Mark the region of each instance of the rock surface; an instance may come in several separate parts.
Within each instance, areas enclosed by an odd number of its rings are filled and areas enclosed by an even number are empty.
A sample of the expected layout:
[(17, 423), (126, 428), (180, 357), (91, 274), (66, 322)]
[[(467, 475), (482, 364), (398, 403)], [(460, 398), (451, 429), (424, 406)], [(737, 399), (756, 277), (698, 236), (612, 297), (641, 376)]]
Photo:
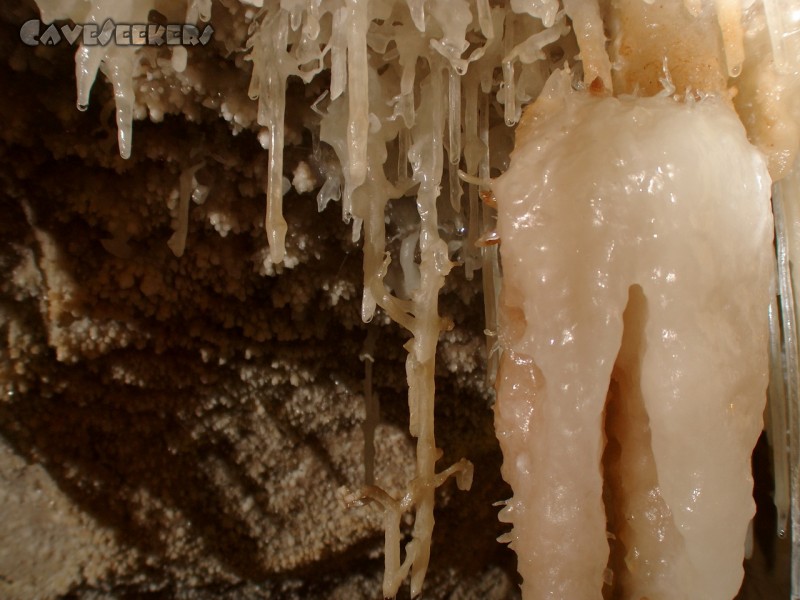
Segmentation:
[[(376, 509), (344, 510), (334, 494), (341, 485), (356, 487), (363, 481), (364, 364), (359, 360), (370, 327), (377, 336), (373, 386), (381, 400), (382, 420), (377, 430), (376, 476), (389, 489), (399, 490), (413, 474), (413, 443), (407, 431), (403, 333), (381, 316), (368, 326), (360, 322), (361, 253), (334, 205), (317, 214), (311, 133), (303, 127), (314, 90), (290, 88), (285, 175), (296, 187), (286, 197), (288, 268), (269, 265), (263, 224), (266, 152), (259, 143), (254, 103), (245, 96), (250, 70), (241, 50), (246, 32), (234, 26), (225, 2), (215, 5), (215, 42), (191, 55), (187, 72), (178, 75), (165, 63), (166, 49), (150, 52), (152, 87), (139, 93), (149, 112), (135, 122), (132, 158), (119, 158), (111, 95), (107, 82), (98, 76), (87, 113), (75, 109), (73, 49), (65, 45), (32, 48), (19, 43), (19, 24), (37, 14), (29, 2), (14, 2), (0, 18), (0, 101), (5, 117), (0, 136), (2, 218), (0, 222), (0, 504), (0, 596), (7, 598), (107, 598), (148, 593), (148, 597), (230, 598), (380, 598), (383, 534)], [(442, 301), (441, 312), (456, 322), (440, 343), (437, 428), (446, 463), (467, 456), (477, 467), (471, 492), (459, 493), (452, 482), (440, 489), (433, 557), (425, 596), (440, 598), (504, 598), (516, 595), (513, 554), (494, 540), (504, 531), (491, 504), (510, 495), (499, 474), (500, 455), (492, 430), (489, 387), (486, 382), (480, 285), (455, 274)], [(186, 252), (177, 259), (166, 245), (177, 225), (180, 173), (202, 162), (195, 179), (210, 191), (202, 203), (190, 202)]]
[[(382, 402), (377, 434), (376, 476), (383, 486), (398, 491), (413, 473), (413, 442), (408, 433), (403, 344), (408, 336), (380, 314), (368, 327), (360, 321), (362, 254), (334, 203), (318, 215), (315, 195), (327, 155), (314, 152), (311, 106), (323, 84), (289, 86), (284, 174), (292, 188), (284, 199), (289, 230), (287, 268), (271, 267), (263, 225), (267, 151), (262, 147), (263, 131), (255, 124), (256, 104), (247, 97), (251, 64), (244, 60), (246, 32), (238, 1), (214, 1), (214, 43), (191, 51), (186, 72), (174, 72), (166, 49), (148, 49), (138, 90), (131, 159), (119, 158), (111, 90), (98, 76), (87, 113), (76, 110), (73, 49), (65, 45), (30, 48), (19, 41), (19, 25), (38, 14), (31, 0), (11, 0), (0, 15), (0, 207), (0, 577), (0, 597), (14, 599), (209, 598), (379, 598), (383, 566), (381, 517), (375, 509), (343, 510), (336, 497), (337, 488), (363, 482), (364, 364), (359, 358), (369, 335), (376, 337), (373, 385)], [(439, 490), (432, 558), (424, 598), (501, 599), (518, 597), (515, 557), (494, 539), (505, 531), (492, 504), (512, 495), (500, 476), (500, 453), (493, 433), (490, 386), (486, 385), (482, 298), (479, 281), (468, 282), (456, 268), (442, 296), (440, 312), (456, 324), (439, 342), (437, 433), (445, 465), (466, 456), (476, 466), (472, 491), (458, 493), (452, 481)], [(202, 163), (195, 180), (209, 192), (190, 203), (186, 251), (178, 259), (167, 245), (179, 224), (180, 175)], [(776, 598), (774, 570), (786, 561), (758, 550), (741, 598)], [(396, 201), (393, 210), (404, 211), (408, 198)], [(769, 513), (768, 490), (759, 504)]]

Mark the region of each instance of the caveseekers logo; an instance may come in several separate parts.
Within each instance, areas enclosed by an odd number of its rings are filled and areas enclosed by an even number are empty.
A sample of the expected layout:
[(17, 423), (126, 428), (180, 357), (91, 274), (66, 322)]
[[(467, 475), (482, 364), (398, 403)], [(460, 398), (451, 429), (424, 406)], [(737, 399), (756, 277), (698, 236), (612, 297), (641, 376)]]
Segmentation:
[(79, 41), (83, 46), (105, 46), (111, 43), (121, 46), (189, 46), (206, 45), (211, 39), (215, 29), (210, 25), (205, 25), (202, 29), (190, 24), (116, 24), (109, 18), (101, 25), (93, 23), (71, 25), (67, 24), (59, 26), (52, 24), (46, 27), (39, 19), (33, 19), (24, 23), (20, 29), (20, 40), (28, 46), (46, 45), (51, 47), (61, 43), (72, 45)]

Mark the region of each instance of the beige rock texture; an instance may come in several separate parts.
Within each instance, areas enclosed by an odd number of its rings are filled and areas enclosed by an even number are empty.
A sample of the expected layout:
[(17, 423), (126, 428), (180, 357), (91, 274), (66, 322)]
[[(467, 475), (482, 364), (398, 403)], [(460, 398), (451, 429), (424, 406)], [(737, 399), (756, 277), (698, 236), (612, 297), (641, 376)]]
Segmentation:
[[(359, 358), (370, 328), (376, 337), (373, 386), (381, 401), (381, 422), (376, 432), (378, 482), (398, 492), (413, 474), (413, 441), (408, 432), (403, 344), (408, 336), (382, 316), (367, 326), (360, 321), (361, 253), (335, 203), (318, 215), (313, 180), (321, 159), (313, 153), (313, 91), (297, 85), (289, 91), (285, 175), (296, 184), (286, 197), (288, 267), (271, 267), (263, 228), (266, 151), (259, 145), (254, 102), (246, 97), (251, 65), (243, 60), (246, 29), (233, 25), (238, 3), (214, 4), (215, 42), (193, 52), (186, 73), (172, 72), (166, 48), (149, 52), (151, 87), (141, 95), (150, 112), (135, 122), (132, 158), (119, 158), (111, 89), (99, 75), (87, 113), (75, 109), (73, 49), (65, 45), (31, 48), (20, 43), (19, 24), (38, 15), (31, 2), (12, 2), (0, 15), (0, 104), (4, 115), (0, 138), (0, 502), (0, 598), (379, 598), (383, 537), (379, 511), (371, 507), (347, 511), (336, 498), (336, 488), (363, 484), (364, 364)], [(481, 289), (456, 273), (442, 300), (442, 312), (456, 322), (439, 345), (437, 428), (446, 463), (467, 456), (477, 465), (473, 491), (462, 494), (451, 481), (439, 491), (433, 559), (425, 596), (435, 598), (513, 598), (515, 558), (494, 539), (504, 531), (491, 504), (510, 495), (499, 474), (500, 454), (493, 435), (490, 386), (486, 383)], [(204, 203), (191, 202), (186, 252), (177, 259), (166, 245), (177, 225), (180, 174), (202, 161), (195, 179), (209, 190)]]
[[(119, 158), (111, 88), (99, 75), (88, 112), (76, 110), (73, 50), (66, 45), (30, 48), (19, 41), (19, 24), (38, 15), (32, 1), (10, 0), (0, 12), (0, 480), (0, 597), (12, 600), (64, 598), (86, 600), (126, 598), (380, 599), (383, 539), (379, 512), (371, 507), (346, 511), (335, 497), (338, 487), (363, 483), (364, 364), (360, 359), (368, 335), (376, 336), (373, 386), (382, 403), (377, 435), (376, 476), (381, 484), (397, 493), (413, 474), (413, 439), (409, 437), (403, 347), (408, 335), (381, 314), (369, 326), (360, 322), (361, 252), (335, 203), (318, 214), (315, 195), (328, 154), (317, 149), (311, 105), (324, 84), (289, 85), (284, 175), (293, 186), (284, 199), (288, 227), (286, 267), (271, 266), (263, 224), (267, 153), (255, 118), (256, 104), (246, 96), (252, 65), (244, 60), (246, 32), (237, 1), (214, 1), (214, 43), (192, 50), (186, 72), (174, 72), (166, 49), (146, 49), (146, 78), (140, 81), (131, 159)], [(456, 268), (441, 298), (440, 313), (454, 320), (454, 329), (441, 337), (437, 362), (437, 434), (445, 465), (467, 456), (476, 466), (472, 491), (459, 493), (452, 481), (438, 490), (433, 552), (424, 598), (500, 600), (518, 598), (515, 556), (495, 539), (505, 531), (492, 504), (511, 496), (500, 476), (501, 455), (493, 433), (490, 386), (486, 380), (482, 289)], [(167, 245), (179, 222), (180, 175), (200, 163), (196, 185), (208, 187), (208, 196), (190, 204), (186, 252), (178, 259)], [(768, 581), (775, 561), (760, 555)]]

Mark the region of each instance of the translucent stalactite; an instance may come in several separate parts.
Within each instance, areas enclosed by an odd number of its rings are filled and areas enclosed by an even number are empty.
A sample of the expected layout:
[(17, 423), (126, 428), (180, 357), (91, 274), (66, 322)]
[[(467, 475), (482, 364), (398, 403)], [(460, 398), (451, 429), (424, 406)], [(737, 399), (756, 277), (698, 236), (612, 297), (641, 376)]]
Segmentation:
[(267, 175), (267, 202), (265, 222), (265, 228), (269, 242), (271, 260), (275, 263), (281, 263), (285, 255), (285, 240), (287, 225), (283, 215), (283, 171), (284, 125), (286, 94), (286, 81), (291, 69), (291, 58), (287, 51), (289, 29), (288, 24), (288, 13), (281, 9), (268, 13), (251, 42), (253, 46), (251, 57), (256, 66), (251, 84), (251, 96), (259, 99), (258, 119), (260, 124), (268, 128), (269, 136), (269, 151)]
[(584, 82), (589, 86), (598, 76), (607, 90), (612, 89), (611, 74), (611, 63), (605, 48), (606, 41), (603, 22), (600, 11), (598, 0), (564, 0), (564, 9), (572, 21), (581, 55), (584, 74)]
[(735, 0), (716, 0), (717, 17), (723, 40), (728, 76), (737, 78), (741, 72), (744, 59), (742, 16), (742, 2)]
[(458, 168), (462, 153), (461, 144), (462, 137), (461, 126), (462, 122), (461, 109), (461, 77), (452, 66), (448, 70), (448, 111), (447, 118), (448, 142), (448, 187), (450, 195), (450, 204), (456, 214), (461, 215), (461, 198), (463, 194), (463, 189), (458, 174)]
[(204, 166), (204, 161), (185, 169), (181, 173), (179, 180), (179, 204), (177, 209), (178, 215), (178, 222), (176, 230), (167, 242), (168, 246), (176, 257), (181, 257), (184, 253), (188, 231), (189, 217), (189, 205), (194, 191), (197, 184), (195, 177), (196, 172)]
[[(369, 103), (366, 37), (368, 24), (368, 0), (348, 0), (347, 29), (347, 58), (349, 117), (347, 140), (350, 150), (350, 161), (348, 167), (350, 176), (348, 182), (352, 189), (362, 184), (366, 176), (367, 130), (369, 126)], [(349, 194), (345, 193), (345, 203), (347, 203)], [(345, 217), (349, 212), (345, 208)]]

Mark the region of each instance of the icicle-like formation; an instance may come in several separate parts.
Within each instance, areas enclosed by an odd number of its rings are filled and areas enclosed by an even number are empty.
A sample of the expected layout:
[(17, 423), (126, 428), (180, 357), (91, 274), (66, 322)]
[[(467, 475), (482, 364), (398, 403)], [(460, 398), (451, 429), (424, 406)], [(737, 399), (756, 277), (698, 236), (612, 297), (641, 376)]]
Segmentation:
[[(522, 105), (535, 98), (549, 70), (541, 66), (544, 45), (556, 43), (569, 32), (556, 0), (515, 1), (508, 8), (493, 7), (485, 0), (433, 0), (429, 2), (394, 0), (287, 0), (267, 5), (255, 17), (248, 46), (254, 66), (249, 96), (259, 99), (258, 123), (268, 129), (269, 149), (265, 224), (272, 262), (281, 262), (285, 254), (286, 223), (282, 215), (283, 150), (285, 98), (288, 77), (297, 76), (307, 83), (323, 70), (330, 69), (330, 102), (345, 94), (348, 98), (346, 148), (342, 158), (343, 194), (336, 194), (337, 176), (332, 170), (320, 199), (321, 207), (330, 199), (341, 198), (344, 219), (350, 221), (354, 190), (366, 180), (367, 129), (380, 125), (368, 101), (367, 74), (370, 55), (394, 67), (382, 93), (395, 109), (388, 119), (400, 118), (405, 126), (397, 138), (397, 144), (415, 123), (415, 97), (420, 92), (416, 73), (421, 60), (433, 50), (450, 64), (447, 95), (449, 99), (447, 152), (453, 166), (461, 161), (461, 79), (470, 67), (481, 73), (481, 93), (493, 93), (493, 68), (505, 57), (506, 90), (498, 99), (506, 105), (507, 123), (517, 122)], [(97, 71), (101, 69), (114, 86), (120, 153), (130, 157), (139, 47), (110, 45), (81, 47), (75, 55), (79, 108), (85, 110)], [(102, 27), (110, 19), (117, 23), (146, 23), (155, 0), (141, 2), (101, 0), (92, 4), (38, 0), (45, 21), (70, 18), (75, 22), (94, 22)], [(187, 24), (211, 18), (211, 0), (173, 0), (158, 5), (158, 10), (184, 15)], [(192, 49), (172, 47), (172, 67), (178, 72), (184, 71)], [(448, 178), (451, 203), (459, 211), (461, 191), (453, 169)], [(513, 36), (504, 40), (504, 28), (513, 29)], [(354, 239), (361, 224), (356, 217)], [(387, 51), (389, 41), (396, 45)]]
[(788, 409), (786, 383), (784, 376), (784, 362), (782, 329), (783, 323), (779, 300), (779, 289), (775, 289), (769, 311), (770, 343), (770, 379), (768, 391), (768, 411), (765, 415), (765, 427), (773, 455), (773, 469), (774, 485), (773, 500), (777, 511), (776, 520), (777, 535), (781, 538), (785, 538), (791, 513), (790, 469), (790, 442), (788, 438)]
[[(771, 367), (781, 367), (783, 389), (785, 405), (781, 407), (788, 426), (784, 433), (788, 439), (788, 472), (776, 473), (776, 492), (781, 492), (785, 501), (787, 488), (790, 502), (789, 509), (792, 554), (791, 575), (792, 598), (800, 597), (800, 345), (798, 341), (797, 298), (796, 294), (800, 280), (796, 278), (798, 265), (797, 252), (800, 242), (798, 228), (798, 174), (796, 170), (790, 177), (774, 186), (773, 201), (777, 257), (778, 292), (780, 296), (781, 329), (783, 340), (782, 356)], [(778, 439), (774, 450), (783, 454), (780, 444), (784, 439)], [(795, 225), (793, 232), (789, 226), (790, 222)], [(783, 508), (775, 499), (779, 511)], [(794, 258), (794, 270), (790, 260)]]
[(179, 181), (179, 190), (178, 221), (177, 228), (167, 243), (175, 256), (180, 258), (184, 253), (188, 231), (189, 213), (189, 204), (197, 185), (197, 181), (195, 177), (196, 172), (204, 166), (205, 162), (201, 162), (186, 169), (181, 173)]
[(717, 17), (723, 40), (728, 76), (737, 77), (741, 72), (744, 59), (742, 16), (742, 0), (716, 0)]
[[(492, 176), (506, 169), (512, 134), (505, 125), (517, 123), (524, 107), (537, 97), (554, 67), (583, 65), (584, 85), (597, 94), (658, 93), (665, 58), (678, 95), (727, 90), (728, 77), (740, 74), (735, 102), (752, 140), (769, 156), (773, 179), (791, 170), (800, 136), (793, 123), (798, 37), (783, 1), (763, 0), (765, 32), (771, 39), (776, 61), (747, 70), (760, 34), (742, 30), (742, 3), (737, 0), (666, 2), (614, 0), (607, 44), (600, 0), (510, 0), (506, 3), (472, 0), (249, 0), (250, 35), (247, 58), (254, 64), (248, 95), (258, 101), (258, 124), (267, 129), (268, 156), (265, 227), (272, 262), (284, 261), (287, 225), (282, 213), (285, 97), (290, 80), (308, 83), (326, 70), (330, 88), (312, 106), (320, 120), (307, 124), (314, 140), (314, 154), (325, 181), (317, 196), (320, 211), (332, 200), (341, 201), (344, 221), (352, 222), (354, 240), (364, 239), (362, 320), (371, 321), (379, 307), (412, 334), (407, 361), (411, 433), (418, 438), (417, 476), (398, 500), (375, 485), (348, 497), (353, 502), (370, 497), (384, 507), (386, 528), (386, 596), (393, 595), (410, 572), (413, 592), (419, 593), (429, 560), (434, 488), (455, 473), (467, 487), (471, 468), (464, 460), (437, 474), (433, 433), (434, 359), (438, 334), (449, 325), (438, 313), (438, 294), (453, 265), (463, 263), (468, 280), (481, 268), (485, 295), (490, 374), (497, 359), (496, 305), (500, 268), (496, 246), (477, 249), (476, 243), (495, 227), (494, 210), (480, 201)], [(112, 45), (80, 48), (76, 56), (79, 108), (85, 109), (97, 71), (102, 70), (114, 87), (120, 154), (130, 156), (140, 50)], [(45, 21), (70, 18), (75, 22), (146, 22), (156, 0), (37, 0)], [(211, 18), (211, 0), (162, 0), (157, 8), (190, 23)], [(387, 218), (405, 232), (400, 256), (393, 263), (385, 240)], [(401, 562), (401, 520), (408, 511), (415, 514), (414, 535)], [(173, 250), (184, 249), (188, 215), (182, 193), (178, 231), (169, 244)], [(192, 63), (191, 48), (174, 48), (170, 60), (178, 73)], [(439, 210), (455, 213), (458, 234), (444, 233)], [(390, 269), (403, 270), (403, 284), (394, 290), (385, 280)], [(465, 203), (459, 169), (482, 186), (470, 185)], [(648, 22), (664, 24), (669, 35), (649, 36)], [(399, 204), (416, 205), (417, 217), (409, 220)], [(448, 247), (462, 249), (450, 257)]]
[[(76, 54), (77, 105), (80, 110), (88, 109), (90, 94), (98, 69), (102, 70), (113, 86), (116, 106), (116, 120), (118, 132), (118, 142), (120, 154), (123, 158), (129, 158), (132, 150), (132, 129), (134, 94), (133, 83), (135, 71), (138, 66), (138, 48), (134, 46), (118, 46), (114, 44), (81, 47)], [(95, 22), (109, 38), (113, 33), (113, 28), (108, 19), (112, 20), (116, 23), (146, 23), (148, 14), (155, 2), (127, 3), (120, 3), (109, 1), (94, 3), (87, 14), (76, 19), (71, 14), (58, 14), (54, 18), (71, 18), (80, 22)]]
[(249, 57), (255, 64), (249, 91), (250, 98), (259, 98), (258, 123), (268, 128), (269, 136), (269, 154), (267, 184), (267, 204), (265, 228), (269, 242), (271, 259), (276, 264), (282, 262), (285, 255), (285, 239), (287, 228), (282, 209), (283, 189), (283, 170), (284, 122), (286, 95), (286, 82), (289, 75), (298, 71), (287, 50), (289, 42), (288, 12), (278, 9), (267, 13), (256, 29), (249, 42), (252, 49)]
[[(435, 351), (439, 334), (447, 325), (438, 313), (438, 294), (452, 265), (446, 242), (440, 237), (437, 203), (444, 166), (445, 101), (444, 63), (437, 54), (427, 54), (430, 72), (420, 86), (421, 102), (415, 125), (410, 132), (411, 144), (407, 155), (413, 168), (412, 182), (418, 185), (417, 206), (420, 219), (419, 233), (409, 238), (401, 257), (404, 271), (418, 271), (419, 284), (407, 285), (411, 297), (407, 301), (393, 295), (383, 282), (390, 260), (385, 254), (385, 214), (388, 201), (401, 195), (401, 191), (386, 181), (383, 165), (387, 157), (386, 143), (398, 135), (389, 120), (380, 128), (371, 130), (368, 140), (367, 165), (364, 184), (355, 189), (352, 198), (352, 213), (364, 224), (364, 299), (362, 313), (363, 320), (370, 320), (377, 306), (381, 306), (393, 319), (411, 331), (413, 337), (406, 347), (409, 352), (406, 364), (409, 388), (410, 431), (417, 439), (417, 475), (400, 501), (379, 488), (369, 487), (347, 497), (351, 504), (366, 499), (378, 502), (386, 513), (386, 569), (383, 594), (393, 597), (407, 574), (411, 574), (412, 596), (420, 593), (429, 561), (432, 532), (435, 488), (452, 474), (458, 475), (459, 487), (468, 488), (471, 477), (471, 465), (463, 460), (442, 473), (436, 473), (437, 452), (433, 428), (434, 379)], [(332, 104), (322, 124), (321, 137), (322, 141), (341, 139), (341, 131), (335, 131), (345, 122), (337, 115), (343, 104), (339, 101)], [(400, 560), (401, 533), (399, 527), (402, 514), (410, 510), (415, 514), (413, 540), (405, 547), (405, 560)], [(419, 265), (408, 265), (412, 240), (418, 237), (421, 259)], [(370, 69), (370, 95), (380, 89), (378, 72)], [(370, 104), (378, 113), (377, 118), (388, 117), (388, 111), (370, 98)], [(337, 153), (344, 153), (343, 144), (336, 144)]]
[[(487, 381), (494, 382), (497, 371), (499, 355), (497, 344), (498, 319), (497, 310), (500, 285), (500, 267), (497, 246), (493, 245), (483, 249), (482, 260), (482, 276), (484, 295), (484, 307), (487, 338)], [(489, 100), (488, 96), (483, 96), (479, 114), (478, 133), (483, 151), (480, 161), (478, 173), (481, 181), (489, 181), (490, 173), (490, 148), (491, 144), (489, 127), (490, 123), (489, 112)], [(483, 231), (495, 230), (495, 211), (487, 206), (481, 205), (481, 222)], [(481, 191), (488, 193), (489, 189)]]
[(458, 175), (458, 168), (461, 158), (461, 122), (461, 77), (452, 65), (448, 71), (448, 112), (447, 123), (449, 142), (447, 150), (448, 154), (448, 168), (450, 199), (451, 206), (456, 213), (461, 213), (461, 198), (463, 191)]
[[(464, 159), (467, 174), (477, 177), (479, 165), (484, 152), (489, 150), (484, 145), (479, 134), (479, 91), (480, 81), (475, 71), (471, 71), (464, 80), (464, 134), (465, 138)], [(468, 235), (464, 255), (466, 278), (472, 279), (474, 272), (481, 268), (481, 252), (476, 243), (481, 233), (481, 211), (478, 187), (472, 184), (468, 189), (469, 199), (467, 231)]]
[[(450, 1), (410, 2), (387, 0), (365, 3), (360, 0), (316, 0), (305, 5), (301, 2), (271, 7), (259, 18), (264, 24), (281, 12), (291, 13), (297, 28), (287, 26), (285, 53), (279, 61), (269, 61), (265, 47), (276, 38), (255, 33), (250, 44), (254, 69), (251, 90), (255, 98), (259, 81), (283, 64), (282, 74), (302, 74), (308, 82), (307, 65), (313, 61), (330, 67), (329, 109), (346, 120), (345, 137), (328, 138), (342, 164), (342, 211), (345, 222), (354, 219), (354, 239), (358, 239), (363, 217), (354, 213), (354, 205), (357, 189), (368, 184), (370, 129), (387, 126), (394, 133), (385, 139), (386, 144), (397, 144), (399, 171), (395, 184), (404, 189), (407, 132), (416, 124), (420, 83), (417, 79), (419, 65), (427, 62), (432, 52), (440, 54), (448, 65), (446, 90), (443, 97), (448, 98), (446, 151), (451, 165), (459, 165), (467, 150), (462, 148), (461, 132), (464, 121), (461, 109), (462, 76), (470, 69), (480, 74), (481, 94), (493, 92), (493, 69), (506, 54), (509, 63), (520, 62), (519, 72), (513, 72), (501, 101), (507, 103), (508, 118), (511, 123), (518, 119), (521, 103), (534, 99), (549, 71), (540, 64), (545, 58), (543, 47), (557, 42), (568, 33), (563, 14), (558, 15), (550, 9), (558, 3), (545, 2), (538, 6), (525, 5), (518, 16), (508, 8), (491, 7), (485, 2)], [(269, 191), (268, 230), (273, 260), (283, 255), (279, 235), (272, 231), (278, 223), (278, 193)], [(375, 92), (368, 89), (371, 56), (388, 68), (374, 102)], [(456, 168), (448, 172), (450, 200), (455, 211), (460, 211), (462, 189), (456, 178)], [(329, 178), (325, 191), (320, 197), (321, 206), (336, 195), (331, 188), (335, 180)], [(513, 19), (514, 36), (511, 45), (502, 36), (507, 21)], [(376, 103), (390, 103), (392, 113), (379, 119)], [(371, 315), (371, 293), (366, 291), (364, 317)], [(334, 104), (344, 95), (348, 106), (334, 108)], [(313, 44), (311, 32), (320, 34)], [(470, 261), (468, 248), (463, 258)]]
[[(69, 19), (78, 24), (94, 23), (99, 27), (98, 45), (89, 46), (81, 45), (75, 55), (77, 92), (77, 108), (85, 111), (89, 105), (91, 92), (98, 70), (102, 71), (113, 86), (116, 109), (116, 120), (120, 155), (124, 158), (129, 158), (132, 150), (132, 125), (134, 114), (135, 93), (134, 82), (139, 70), (140, 45), (118, 45), (114, 43), (115, 30), (113, 24), (126, 24), (143, 25), (148, 23), (148, 14), (157, 5), (155, 0), (130, 1), (108, 0), (99, 0), (95, 2), (59, 2), (52, 0), (37, 0), (44, 22)], [(210, 19), (211, 0), (191, 0), (186, 10), (186, 23), (195, 24), (198, 18), (205, 20)], [(177, 72), (185, 68), (186, 48), (176, 47), (172, 60)], [(179, 0), (174, 0), (160, 7), (187, 6)]]
[(604, 31), (604, 25), (600, 13), (599, 0), (564, 0), (564, 6), (566, 13), (572, 21), (579, 47), (583, 64), (584, 82), (588, 85), (599, 78), (608, 90), (612, 89), (611, 80), (611, 64), (605, 49), (606, 41)]
[[(367, 134), (369, 125), (369, 120), (367, 52), (368, 0), (347, 0), (347, 36), (347, 57), (349, 116), (349, 121), (346, 140), (350, 149), (348, 168), (349, 172), (348, 185), (353, 189), (364, 182), (366, 175)], [(350, 203), (350, 193), (345, 193), (344, 203)], [(345, 210), (345, 218), (349, 217), (349, 210)]]

